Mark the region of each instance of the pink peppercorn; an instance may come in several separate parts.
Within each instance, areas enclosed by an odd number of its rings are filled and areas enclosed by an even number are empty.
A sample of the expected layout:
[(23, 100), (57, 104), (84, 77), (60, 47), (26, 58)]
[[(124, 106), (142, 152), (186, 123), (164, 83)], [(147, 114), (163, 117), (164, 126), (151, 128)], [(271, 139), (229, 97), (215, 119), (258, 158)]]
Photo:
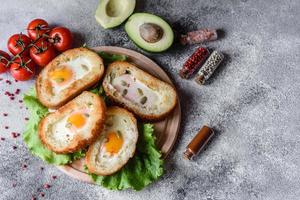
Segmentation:
[(20, 93), (20, 89), (16, 89), (15, 94), (19, 95), (18, 94)]

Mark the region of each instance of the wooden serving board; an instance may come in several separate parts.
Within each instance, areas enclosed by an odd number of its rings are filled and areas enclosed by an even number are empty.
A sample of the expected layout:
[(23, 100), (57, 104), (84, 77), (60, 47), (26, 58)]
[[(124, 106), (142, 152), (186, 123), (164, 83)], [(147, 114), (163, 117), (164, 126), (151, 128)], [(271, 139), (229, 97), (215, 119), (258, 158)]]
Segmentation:
[[(163, 154), (163, 158), (167, 157), (176, 141), (180, 126), (181, 116), (181, 110), (179, 100), (174, 110), (167, 118), (162, 121), (154, 123), (154, 132), (157, 139), (156, 144)], [(157, 64), (147, 57), (135, 51), (119, 47), (107, 46), (94, 47), (94, 51), (101, 51), (116, 54), (120, 54), (128, 56), (128, 61), (133, 63), (141, 69), (147, 72), (164, 81), (169, 83), (174, 86), (171, 80), (168, 76)], [(76, 161), (69, 165), (57, 166), (61, 171), (74, 178), (82, 181), (92, 183), (92, 181), (88, 175), (84, 171), (83, 167), (85, 163), (85, 159), (83, 158)]]

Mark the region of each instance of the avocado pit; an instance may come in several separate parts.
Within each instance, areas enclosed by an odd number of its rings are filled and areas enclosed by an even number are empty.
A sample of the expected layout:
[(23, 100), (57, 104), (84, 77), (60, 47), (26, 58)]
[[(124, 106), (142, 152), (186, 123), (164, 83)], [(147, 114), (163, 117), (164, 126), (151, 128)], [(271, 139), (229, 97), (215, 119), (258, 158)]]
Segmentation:
[(157, 24), (151, 23), (143, 23), (139, 28), (140, 35), (143, 39), (144, 40), (149, 43), (155, 43), (162, 39), (163, 33), (163, 29), (159, 26)]

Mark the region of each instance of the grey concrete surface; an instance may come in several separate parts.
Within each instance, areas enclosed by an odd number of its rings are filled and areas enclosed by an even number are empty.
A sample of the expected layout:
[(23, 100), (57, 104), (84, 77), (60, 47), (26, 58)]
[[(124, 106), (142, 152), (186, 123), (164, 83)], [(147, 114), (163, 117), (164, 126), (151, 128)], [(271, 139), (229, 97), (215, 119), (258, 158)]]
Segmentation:
[[(300, 199), (300, 100), (300, 36), (300, 0), (223, 1), (183, 0), (165, 1), (161, 0), (145, 1), (138, 1), (136, 11), (154, 13), (163, 17), (179, 31), (192, 30), (203, 27), (213, 27), (222, 29), (226, 33), (222, 39), (203, 45), (213, 49), (218, 49), (226, 53), (226, 60), (213, 76), (207, 85), (201, 87), (191, 80), (181, 80), (177, 74), (185, 60), (198, 46), (180, 47), (177, 43), (167, 52), (156, 54), (149, 54), (137, 48), (128, 38), (122, 26), (111, 30), (104, 30), (98, 25), (93, 17), (98, 1), (56, 0), (41, 1), (33, 0), (1, 1), (0, 12), (0, 49), (6, 50), (6, 41), (10, 35), (24, 30), (26, 25), (31, 19), (39, 17), (47, 19), (49, 23), (66, 26), (76, 33), (76, 44), (80, 45), (85, 42), (88, 46), (113, 45), (134, 49), (147, 55), (159, 64), (173, 79), (177, 86), (181, 99), (183, 114), (181, 133), (172, 153), (166, 161), (165, 174), (161, 179), (140, 192), (128, 191), (110, 191), (100, 187), (79, 182), (63, 174), (54, 167), (47, 165), (29, 153), (21, 138), (13, 139), (10, 135), (12, 131), (22, 132), (28, 112), (18, 102), (20, 95), (12, 102), (4, 94), (5, 90), (12, 92), (19, 87), (23, 93), (33, 85), (33, 81), (9, 85), (0, 80), (0, 137), (4, 137), (6, 141), (0, 141), (0, 199), (9, 200), (16, 199), (20, 200), (29, 199), (40, 190), (46, 194), (38, 199), (68, 200), (105, 199), (149, 199), (171, 199), (175, 200), (190, 199), (222, 200), (229, 199), (268, 199), (272, 200), (291, 199), (295, 200)], [(216, 136), (203, 152), (192, 162), (186, 161), (181, 157), (186, 145), (200, 127), (207, 123), (216, 129)], [(51, 188), (42, 190), (44, 183), (49, 183)], [(8, 74), (0, 75), (4, 79), (11, 79)], [(51, 180), (53, 175), (57, 176), (57, 180)], [(24, 163), (29, 167), (22, 169)], [(6, 118), (2, 113), (9, 113)], [(15, 144), (17, 149), (12, 149)]]

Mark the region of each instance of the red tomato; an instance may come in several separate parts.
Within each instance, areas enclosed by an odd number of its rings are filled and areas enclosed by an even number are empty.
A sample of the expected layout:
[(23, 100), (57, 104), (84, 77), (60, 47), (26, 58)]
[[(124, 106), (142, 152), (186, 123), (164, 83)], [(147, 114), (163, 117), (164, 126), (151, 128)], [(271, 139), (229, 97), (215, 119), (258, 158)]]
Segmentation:
[(49, 31), (50, 31), (48, 23), (45, 20), (41, 19), (34, 19), (28, 24), (27, 29), (29, 37), (33, 40), (35, 40), (39, 38), (44, 34)]
[(53, 43), (54, 47), (59, 51), (62, 52), (66, 50), (71, 48), (72, 47), (72, 43), (73, 37), (71, 32), (68, 28), (62, 27), (56, 27), (52, 29), (49, 35), (50, 37), (49, 41)]
[(33, 61), (28, 57), (24, 57), (20, 58), (16, 58), (10, 66), (10, 72), (13, 77), (17, 80), (21, 81), (25, 81), (31, 79), (34, 75), (35, 69), (35, 65)]
[[(19, 53), (25, 49), (31, 42), (31, 39), (27, 36), (21, 33), (19, 34), (15, 34), (9, 38), (7, 45), (9, 51), (14, 55), (18, 54)], [(29, 52), (29, 50), (28, 49), (21, 54), (27, 56)]]
[(10, 59), (9, 53), (8, 55), (6, 52), (0, 50), (0, 74), (6, 72), (8, 69), (7, 64)]
[(30, 48), (30, 56), (36, 64), (42, 67), (46, 66), (54, 57), (55, 59), (56, 53), (54, 47), (48, 42), (42, 39), (41, 39), (33, 46)]

